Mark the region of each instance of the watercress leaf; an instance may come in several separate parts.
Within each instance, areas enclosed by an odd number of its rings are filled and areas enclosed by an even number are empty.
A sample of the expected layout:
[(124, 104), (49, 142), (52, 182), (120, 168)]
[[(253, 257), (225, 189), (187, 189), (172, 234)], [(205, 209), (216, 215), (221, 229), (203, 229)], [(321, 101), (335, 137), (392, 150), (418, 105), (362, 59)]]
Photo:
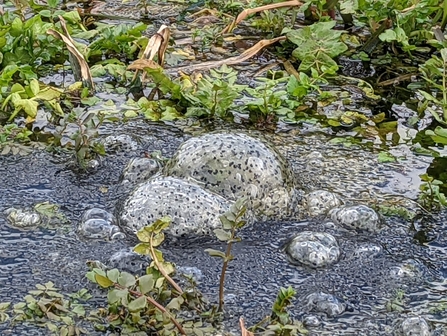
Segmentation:
[(59, 1), (60, 0), (47, 0), (47, 2), (48, 6), (52, 8), (56, 8)]
[(154, 230), (155, 229), (151, 226), (147, 226), (142, 228), (136, 234), (138, 238), (141, 242), (148, 243), (149, 243)]
[(163, 262), (164, 260), (163, 255), (161, 251), (157, 249), (153, 249), (154, 253), (154, 257), (160, 262)]
[(36, 94), (35, 99), (43, 100), (48, 101), (59, 98), (61, 96), (62, 92), (59, 90), (55, 88), (49, 87), (47, 87), (42, 90), (41, 90)]
[(145, 308), (147, 303), (146, 297), (143, 295), (136, 299), (130, 302), (129, 301), (128, 308), (131, 311), (137, 311)]
[(381, 41), (390, 42), (397, 40), (397, 36), (393, 29), (388, 29), (383, 32), (383, 33), (379, 35), (379, 38)]
[(439, 126), (437, 126), (434, 131), (435, 134), (439, 136), (443, 137), (447, 139), (447, 129), (445, 128), (443, 128)]
[(181, 304), (183, 304), (184, 300), (183, 297), (179, 296), (174, 298), (168, 303), (168, 304), (166, 307), (167, 309), (172, 310), (180, 310)]
[(92, 271), (86, 273), (86, 278), (90, 280), (92, 282), (96, 283), (95, 275), (96, 273)]
[(152, 290), (154, 287), (154, 279), (152, 274), (148, 274), (143, 276), (138, 279), (140, 291), (143, 294), (145, 294)]
[(113, 285), (114, 284), (111, 280), (106, 277), (96, 273), (95, 275), (95, 279), (96, 283), (98, 283), (101, 287), (106, 288), (107, 288)]
[(215, 228), (214, 233), (219, 240), (222, 241), (229, 241), (227, 240), (231, 239), (231, 233), (222, 229), (216, 229)]
[(225, 259), (225, 257), (226, 257), (224, 252), (213, 249), (205, 249), (204, 251), (208, 253), (209, 255), (213, 257), (217, 257)]
[(15, 115), (22, 110), (24, 110), (27, 115), (32, 118), (34, 118), (37, 114), (38, 102), (34, 100), (30, 99), (19, 99), (14, 102), (14, 104), (15, 110), (13, 114), (12, 116), (11, 114), (10, 120), (12, 120)]
[(122, 298), (127, 297), (128, 293), (129, 293), (127, 289), (113, 289), (109, 291), (107, 295), (108, 302), (109, 304), (113, 304), (121, 300)]
[(11, 24), (11, 27), (9, 31), (9, 34), (14, 37), (18, 37), (22, 34), (23, 30), (23, 23), (21, 19), (17, 17), (18, 18), (15, 18)]
[(146, 255), (150, 254), (150, 245), (147, 243), (139, 243), (134, 247), (133, 251), (139, 254)]
[(396, 160), (396, 158), (391, 154), (389, 152), (383, 151), (378, 154), (378, 161), (381, 163), (391, 162), (395, 162)]
[(71, 11), (69, 12), (64, 12), (62, 15), (63, 18), (67, 21), (72, 24), (74, 24), (81, 21), (80, 15), (79, 15), (78, 11)]
[(51, 11), (49, 10), (41, 10), (39, 13), (41, 17), (50, 18), (51, 16)]
[(4, 310), (3, 311), (7, 309), (11, 304), (11, 302), (0, 302), (0, 310)]
[(153, 225), (154, 231), (155, 233), (159, 233), (163, 230), (167, 228), (170, 224), (171, 222), (171, 218), (168, 216), (166, 216), (156, 220)]
[(154, 235), (152, 239), (152, 246), (155, 247), (159, 246), (164, 240), (164, 233), (162, 232), (159, 233)]
[(112, 269), (107, 271), (107, 279), (108, 277), (111, 281), (116, 282), (117, 282), (118, 276), (119, 278), (120, 273), (118, 269)]
[(40, 89), (40, 87), (38, 81), (35, 79), (31, 79), (29, 86), (33, 95), (33, 97), (37, 95), (39, 93)]
[(233, 222), (229, 220), (228, 219), (226, 216), (221, 216), (219, 217), (222, 224), (223, 229), (229, 230), (230, 229), (233, 227)]
[(121, 286), (128, 287), (135, 285), (136, 281), (135, 277), (131, 274), (126, 272), (121, 272), (121, 273), (118, 279), (118, 282)]

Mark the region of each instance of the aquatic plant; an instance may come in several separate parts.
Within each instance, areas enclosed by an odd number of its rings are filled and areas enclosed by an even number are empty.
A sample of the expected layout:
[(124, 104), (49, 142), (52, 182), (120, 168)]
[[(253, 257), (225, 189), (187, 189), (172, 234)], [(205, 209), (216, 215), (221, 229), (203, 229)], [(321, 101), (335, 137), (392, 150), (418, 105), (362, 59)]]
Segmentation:
[(241, 238), (237, 236), (237, 231), (244, 227), (247, 222), (243, 219), (247, 209), (246, 206), (246, 199), (244, 198), (238, 200), (231, 206), (229, 210), (220, 217), (222, 228), (215, 229), (214, 233), (220, 241), (226, 242), (227, 247), (225, 252), (213, 249), (208, 249), (204, 250), (212, 257), (222, 258), (223, 263), (219, 283), (219, 299), (218, 310), (220, 313), (223, 309), (224, 303), (224, 289), (226, 272), (229, 262), (235, 258), (231, 253), (232, 244), (241, 241)]
[(52, 334), (62, 335), (66, 336), (73, 335), (88, 334), (81, 324), (83, 320), (91, 317), (87, 316), (85, 305), (91, 296), (86, 289), (82, 289), (75, 293), (67, 296), (60, 293), (60, 289), (56, 287), (51, 281), (44, 284), (35, 284), (36, 289), (30, 291), (23, 299), (24, 301), (11, 305), (11, 302), (4, 302), (0, 303), (0, 323), (8, 323), (12, 325), (22, 322), (31, 322), (41, 327), (45, 328)]
[(427, 174), (421, 174), (420, 176), (422, 183), (419, 188), (420, 189), (420, 193), (418, 198), (421, 205), (430, 210), (440, 209), (447, 206), (447, 199), (444, 193), (440, 192), (440, 186), (444, 184), (443, 182), (432, 177)]
[(287, 34), (287, 38), (298, 47), (292, 53), (293, 56), (301, 61), (298, 71), (307, 71), (311, 69), (315, 69), (319, 73), (335, 74), (339, 67), (333, 58), (340, 55), (345, 52), (348, 48), (344, 43), (340, 41), (340, 37), (343, 31), (332, 30), (337, 22), (333, 21), (329, 22), (323, 22), (315, 23), (310, 26), (304, 27), (298, 30), (289, 30)]

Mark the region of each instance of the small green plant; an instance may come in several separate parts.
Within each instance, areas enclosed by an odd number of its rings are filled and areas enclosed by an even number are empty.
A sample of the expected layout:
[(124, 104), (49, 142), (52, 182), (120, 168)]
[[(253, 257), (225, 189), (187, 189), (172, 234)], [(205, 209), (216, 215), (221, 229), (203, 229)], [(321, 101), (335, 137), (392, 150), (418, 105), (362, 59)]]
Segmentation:
[(394, 311), (401, 312), (405, 309), (406, 300), (405, 295), (405, 291), (400, 289), (397, 289), (395, 293), (394, 297), (389, 300), (386, 304), (386, 310), (390, 312)]
[(24, 296), (24, 301), (13, 305), (9, 302), (0, 303), (0, 323), (10, 322), (12, 324), (19, 322), (32, 322), (39, 326), (47, 329), (51, 334), (64, 335), (72, 335), (89, 334), (81, 325), (82, 320), (86, 318), (85, 303), (91, 296), (86, 289), (82, 289), (68, 298), (59, 292), (52, 282), (48, 282), (43, 285), (37, 284), (35, 290), (30, 290), (28, 295)]
[(257, 78), (257, 86), (254, 88), (246, 88), (245, 91), (248, 95), (248, 97), (244, 98), (245, 105), (245, 109), (248, 110), (250, 120), (253, 122), (271, 122), (279, 116), (285, 119), (293, 120), (295, 116), (292, 108), (297, 104), (294, 100), (289, 99), (288, 93), (285, 89), (284, 83), (288, 81), (287, 77), (277, 79), (261, 78)]
[(231, 253), (233, 243), (241, 241), (241, 238), (237, 236), (237, 231), (241, 229), (247, 223), (243, 218), (246, 212), (246, 199), (243, 198), (236, 201), (225, 214), (223, 214), (220, 218), (222, 224), (222, 228), (215, 229), (214, 232), (216, 236), (219, 240), (227, 243), (226, 252), (219, 251), (214, 249), (208, 249), (204, 250), (211, 256), (214, 257), (221, 258), (223, 262), (219, 284), (219, 301), (218, 310), (220, 313), (223, 309), (224, 301), (224, 291), (225, 277), (229, 262), (235, 258)]
[[(242, 91), (246, 86), (236, 84), (237, 76), (237, 72), (225, 65), (218, 69), (211, 70), (209, 75), (206, 75), (194, 81), (190, 76), (185, 76), (179, 80), (171, 80), (169, 76), (159, 67), (153, 68), (146, 67), (145, 71), (153, 81), (157, 89), (164, 95), (169, 95), (171, 100), (178, 101), (178, 105), (184, 109), (186, 117), (228, 118), (230, 113), (231, 109), (235, 107), (235, 100), (240, 96)], [(152, 111), (159, 109), (162, 116), (164, 115), (165, 111), (169, 114), (177, 114), (177, 110), (173, 111), (170, 105), (160, 100), (158, 104), (149, 104)]]
[(45, 85), (40, 85), (36, 79), (33, 78), (26, 82), (29, 82), (24, 86), (19, 83), (16, 83), (11, 87), (9, 95), (5, 98), (0, 108), (5, 112), (9, 106), (9, 103), (14, 110), (10, 113), (8, 121), (12, 121), (17, 116), (19, 112), (24, 111), (27, 116), (29, 122), (33, 122), (38, 112), (39, 102), (48, 102), (48, 105), (54, 107), (57, 113), (63, 113), (59, 103), (59, 99), (63, 92), (64, 91)]
[(292, 320), (292, 319), (286, 309), (291, 305), (295, 295), (296, 295), (296, 291), (292, 287), (284, 288), (281, 287), (279, 291), (276, 299), (272, 307), (272, 314), (254, 326), (249, 329), (253, 332), (260, 330), (264, 332), (263, 334), (270, 335), (286, 336), (301, 335), (307, 334), (307, 331), (301, 322)]
[[(99, 263), (93, 263), (94, 268), (87, 274), (87, 278), (100, 286), (109, 290), (107, 295), (108, 303), (107, 313), (110, 326), (120, 327), (122, 334), (141, 331), (167, 336), (180, 335), (202, 335), (215, 329), (206, 325), (200, 315), (204, 310), (204, 302), (195, 290), (183, 291), (170, 276), (174, 271), (174, 265), (165, 261), (162, 252), (156, 248), (164, 241), (164, 230), (168, 227), (171, 221), (169, 217), (164, 217), (138, 231), (137, 236), (141, 242), (135, 246), (134, 251), (140, 254), (152, 256), (152, 263), (147, 267), (145, 275), (137, 277), (127, 272), (122, 272), (117, 269), (108, 269), (101, 267)], [(195, 311), (195, 316), (186, 320), (176, 317), (177, 313), (184, 311)]]
[[(106, 115), (100, 111), (98, 113), (87, 111), (81, 108), (74, 108), (70, 113), (59, 119), (58, 125), (53, 134), (54, 137), (52, 143), (52, 147), (58, 147), (63, 145), (69, 148), (73, 148), (76, 159), (77, 162), (82, 169), (86, 169), (88, 165), (88, 161), (94, 157), (94, 154), (105, 155), (105, 150), (103, 145), (95, 140), (98, 136), (98, 129), (106, 121)], [(67, 142), (67, 135), (72, 140)]]
[(237, 72), (233, 69), (225, 65), (218, 69), (211, 70), (209, 75), (207, 75), (197, 81), (194, 87), (189, 90), (185, 90), (183, 94), (185, 99), (189, 101), (190, 105), (187, 109), (185, 116), (207, 116), (212, 117), (227, 118), (231, 109), (234, 105), (236, 98), (240, 97), (240, 94), (246, 86), (236, 84), (237, 76)]
[(328, 73), (333, 74), (338, 70), (338, 66), (333, 58), (344, 53), (348, 48), (344, 43), (340, 41), (340, 37), (343, 31), (339, 31), (333, 30), (336, 23), (334, 20), (329, 22), (320, 22), (302, 28), (298, 30), (292, 30), (287, 33), (287, 38), (298, 47), (291, 54), (301, 61), (299, 68), (300, 71), (307, 71), (313, 68), (320, 73)]
[(435, 209), (439, 209), (447, 206), (447, 200), (445, 195), (440, 191), (440, 187), (443, 183), (443, 182), (433, 178), (427, 174), (419, 175), (421, 179), (422, 183), (419, 188), (420, 190), (419, 201), (421, 205), (430, 210)]
[(421, 66), (420, 69), (424, 79), (428, 84), (440, 94), (440, 98), (435, 92), (430, 92), (419, 90), (426, 100), (442, 108), (442, 113), (441, 115), (431, 107), (427, 107), (427, 109), (440, 124), (447, 126), (447, 48), (440, 49), (441, 58), (435, 55), (434, 55)]

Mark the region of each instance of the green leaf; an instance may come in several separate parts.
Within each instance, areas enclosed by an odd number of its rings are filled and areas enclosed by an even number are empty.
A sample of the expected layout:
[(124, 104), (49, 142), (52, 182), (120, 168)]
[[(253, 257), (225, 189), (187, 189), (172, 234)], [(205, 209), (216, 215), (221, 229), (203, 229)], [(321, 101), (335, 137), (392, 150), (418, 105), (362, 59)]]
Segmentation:
[(12, 93), (23, 93), (25, 92), (25, 88), (19, 83), (14, 83), (11, 88), (10, 91)]
[(145, 308), (147, 303), (146, 297), (143, 295), (136, 299), (130, 302), (129, 301), (128, 308), (131, 311), (137, 311)]
[(121, 272), (121, 273), (118, 279), (118, 283), (122, 286), (126, 287), (130, 287), (134, 285), (135, 285), (136, 281), (135, 277), (131, 274), (126, 272)]
[(379, 35), (379, 38), (381, 41), (390, 42), (397, 40), (397, 36), (393, 29), (388, 29), (383, 32), (383, 33)]
[(139, 254), (144, 255), (149, 255), (151, 252), (150, 245), (147, 243), (138, 243), (133, 249), (133, 251)]
[(156, 249), (154, 249), (154, 258), (156, 258), (159, 262), (163, 262), (164, 261), (163, 254), (160, 250)]
[(147, 226), (142, 228), (137, 232), (137, 236), (140, 241), (145, 243), (149, 243), (154, 230), (152, 226), (151, 224), (151, 226)]
[(157, 220), (153, 223), (154, 231), (157, 234), (168, 227), (169, 227), (170, 224), (172, 220), (170, 217), (166, 216)]
[(35, 99), (41, 100), (50, 101), (54, 99), (60, 98), (60, 97), (62, 93), (60, 90), (50, 87), (46, 87), (38, 92), (35, 96)]
[(96, 273), (95, 276), (95, 280), (101, 287), (106, 288), (107, 288), (113, 285), (114, 283), (106, 277)]
[(119, 278), (120, 273), (118, 269), (111, 269), (113, 270), (108, 270), (107, 273), (107, 279), (108, 277), (111, 281), (116, 282), (117, 282), (118, 276)]
[(171, 310), (175, 310), (179, 311), (181, 306), (184, 302), (184, 301), (183, 297), (179, 296), (179, 297), (174, 298), (170, 301), (166, 307), (167, 309)]
[(218, 257), (224, 259), (226, 258), (226, 256), (224, 252), (213, 249), (205, 249), (204, 251), (208, 253), (210, 256), (214, 257)]
[(33, 97), (37, 95), (39, 93), (40, 89), (39, 82), (35, 79), (31, 79), (29, 86), (33, 95)]
[(34, 100), (28, 99), (18, 99), (13, 102), (13, 104), (15, 108), (15, 110), (11, 116), (10, 115), (9, 121), (13, 120), (18, 113), (19, 112), (23, 110), (24, 110), (27, 115), (32, 118), (35, 118), (37, 114), (38, 102)]
[(222, 224), (223, 229), (229, 230), (230, 228), (231, 230), (234, 225), (234, 221), (230, 221), (225, 215), (223, 215), (219, 217), (219, 218)]
[(163, 232), (161, 232), (157, 234), (152, 238), (152, 246), (155, 247), (159, 246), (163, 241), (164, 241), (165, 237)]
[(129, 293), (127, 289), (121, 289), (123, 290), (117, 289), (113, 289), (109, 291), (107, 295), (108, 302), (109, 304), (113, 304), (121, 300), (122, 298), (127, 297), (127, 296)]
[(151, 291), (154, 287), (154, 279), (152, 275), (153, 274), (148, 274), (139, 278), (138, 280), (140, 291), (143, 294), (145, 294)]
[(56, 8), (58, 4), (59, 0), (47, 0), (48, 6), (52, 8)]
[(219, 240), (222, 241), (227, 241), (231, 239), (231, 233), (222, 229), (216, 229), (215, 228), (214, 233)]
[(11, 304), (11, 302), (1, 302), (0, 305), (0, 311), (3, 310), (3, 311), (7, 309)]
[(18, 37), (22, 34), (23, 30), (23, 23), (20, 18), (16, 17), (11, 24), (11, 27), (9, 31), (9, 34), (14, 37)]
[(69, 12), (64, 12), (64, 14), (62, 14), (62, 17), (67, 21), (72, 24), (74, 24), (82, 21), (78, 12), (79, 11), (71, 11)]
[(381, 163), (392, 162), (396, 162), (396, 158), (391, 154), (388, 152), (383, 151), (385, 152), (380, 152), (378, 155), (378, 161)]

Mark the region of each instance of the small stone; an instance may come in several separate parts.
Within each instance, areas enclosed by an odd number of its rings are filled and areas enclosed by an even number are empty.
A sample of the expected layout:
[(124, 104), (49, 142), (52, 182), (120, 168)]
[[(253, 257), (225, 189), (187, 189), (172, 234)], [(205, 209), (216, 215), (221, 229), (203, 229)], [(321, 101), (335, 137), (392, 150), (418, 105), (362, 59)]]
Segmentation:
[(113, 254), (110, 258), (107, 265), (111, 268), (116, 268), (120, 270), (120, 271), (124, 271), (133, 274), (141, 274), (142, 271), (145, 271), (146, 267), (150, 264), (150, 257), (142, 255), (136, 253), (131, 250), (121, 250)]
[(330, 294), (318, 292), (319, 293), (313, 293), (307, 296), (308, 304), (310, 310), (318, 312), (323, 313), (330, 317), (334, 317), (343, 313), (346, 309), (346, 304), (342, 302), (336, 297)]
[(138, 149), (138, 145), (137, 141), (133, 139), (130, 135), (124, 134), (120, 134), (122, 135), (111, 135), (106, 137), (102, 142), (103, 145), (106, 150), (107, 151), (111, 152), (112, 151), (135, 151)]
[(379, 230), (381, 222), (379, 216), (376, 211), (364, 205), (357, 205), (353, 206), (344, 206), (333, 209), (329, 211), (329, 218), (337, 224), (346, 228), (346, 229), (363, 230), (370, 231), (374, 232)]
[(340, 206), (342, 203), (336, 194), (325, 190), (316, 190), (306, 195), (304, 201), (310, 216), (316, 216), (320, 215), (325, 214), (331, 209), (335, 207)]
[(336, 238), (329, 234), (318, 232), (305, 231), (298, 234), (285, 245), (284, 250), (290, 262), (294, 264), (302, 264), (316, 268), (328, 266), (336, 262), (340, 255), (340, 250)]
[(401, 326), (402, 330), (403, 336), (429, 336), (430, 334), (430, 328), (428, 324), (424, 318), (420, 317), (409, 317), (403, 321)]
[(156, 174), (161, 168), (161, 164), (157, 160), (149, 158), (143, 157), (139, 157), (135, 158), (132, 158), (125, 167), (121, 176), (121, 184), (130, 184), (134, 185), (145, 181)]

